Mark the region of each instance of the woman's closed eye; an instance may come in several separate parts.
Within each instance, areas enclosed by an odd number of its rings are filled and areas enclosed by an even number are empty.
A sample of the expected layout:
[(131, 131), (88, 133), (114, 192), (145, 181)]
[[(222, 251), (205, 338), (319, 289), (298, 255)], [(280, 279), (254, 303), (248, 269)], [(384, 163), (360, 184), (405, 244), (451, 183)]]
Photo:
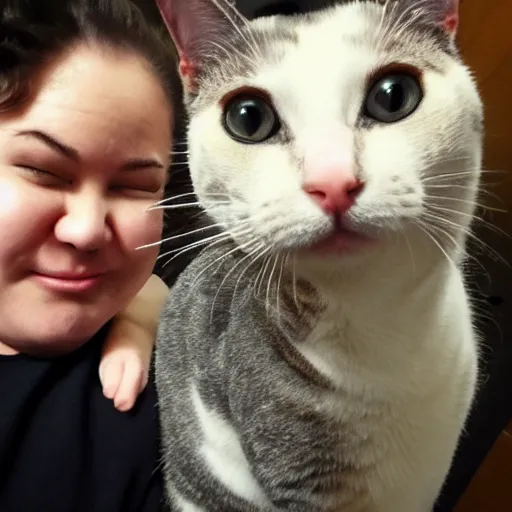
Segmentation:
[(164, 185), (163, 181), (160, 177), (150, 176), (140, 176), (136, 177), (133, 177), (121, 179), (112, 182), (109, 188), (111, 191), (130, 194), (135, 193), (148, 194), (152, 195), (156, 194), (162, 190)]
[(24, 172), (30, 180), (39, 185), (51, 187), (55, 187), (67, 185), (71, 184), (71, 180), (63, 176), (56, 172), (36, 167), (29, 165), (17, 164), (16, 167)]

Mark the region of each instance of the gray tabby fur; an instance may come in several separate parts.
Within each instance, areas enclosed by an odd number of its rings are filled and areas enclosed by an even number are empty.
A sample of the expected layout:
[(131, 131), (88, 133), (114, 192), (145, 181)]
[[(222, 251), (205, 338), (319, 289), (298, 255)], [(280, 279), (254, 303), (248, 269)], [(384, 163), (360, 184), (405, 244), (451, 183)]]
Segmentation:
[[(220, 227), (220, 233), (179, 278), (168, 299), (157, 336), (156, 371), (162, 430), (164, 472), (170, 507), (175, 511), (430, 512), (447, 472), (474, 393), (476, 378), (476, 340), (460, 265), (474, 209), (481, 164), (481, 106), (473, 81), (456, 53), (452, 35), (439, 28), (445, 12), (456, 0), (404, 0), (386, 11), (380, 2), (361, 1), (302, 16), (259, 19), (247, 25), (236, 16), (237, 31), (208, 0), (158, 1), (172, 31), (180, 30), (168, 20), (173, 4), (186, 29), (198, 24), (187, 51), (197, 67), (194, 85), (188, 82), (190, 167), (196, 193), (203, 208)], [(354, 164), (368, 185), (348, 217), (353, 227), (379, 235), (379, 247), (345, 255), (311, 255), (302, 249), (332, 229), (332, 225), (299, 190), (303, 158), (297, 136), (298, 125), (324, 101), (330, 106), (320, 112), (350, 125), (354, 133)], [(336, 64), (346, 53), (378, 54), (379, 62), (405, 62), (422, 70), (427, 90), (424, 105), (408, 119), (390, 128), (360, 121), (353, 100), (343, 99), (351, 85), (339, 85), (339, 99), (321, 92), (334, 79), (311, 59), (297, 73), (289, 63), (293, 52), (308, 54), (300, 43), (307, 37)], [(271, 142), (248, 147), (227, 139), (220, 122), (219, 100), (230, 91), (246, 84), (267, 89), (283, 121), (283, 128)], [(210, 32), (197, 13), (199, 8), (218, 25)], [(339, 80), (350, 79), (358, 71), (347, 67)], [(328, 32), (335, 46), (319, 46)], [(228, 205), (215, 200), (213, 194), (226, 194)], [(231, 52), (207, 44), (210, 37)], [(443, 90), (451, 99), (440, 105)], [(192, 17), (186, 5), (197, 8)]]

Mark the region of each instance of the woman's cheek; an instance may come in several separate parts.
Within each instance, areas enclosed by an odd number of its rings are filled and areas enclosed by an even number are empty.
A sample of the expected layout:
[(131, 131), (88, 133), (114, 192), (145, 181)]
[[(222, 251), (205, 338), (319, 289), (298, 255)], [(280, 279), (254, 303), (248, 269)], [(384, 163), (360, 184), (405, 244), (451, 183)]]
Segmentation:
[(49, 235), (62, 207), (61, 195), (53, 191), (35, 187), (17, 180), (0, 180), (0, 219), (1, 233), (4, 240), (8, 239), (19, 244), (35, 243)]
[[(159, 209), (149, 209), (152, 203), (141, 209), (137, 208), (127, 209), (121, 214), (118, 225), (119, 229), (119, 234), (123, 241), (124, 247), (131, 251), (135, 251), (139, 248), (146, 245), (158, 243), (162, 239), (163, 221), (163, 210)], [(157, 245), (156, 250), (146, 249), (142, 249), (137, 253), (158, 252), (159, 248)]]

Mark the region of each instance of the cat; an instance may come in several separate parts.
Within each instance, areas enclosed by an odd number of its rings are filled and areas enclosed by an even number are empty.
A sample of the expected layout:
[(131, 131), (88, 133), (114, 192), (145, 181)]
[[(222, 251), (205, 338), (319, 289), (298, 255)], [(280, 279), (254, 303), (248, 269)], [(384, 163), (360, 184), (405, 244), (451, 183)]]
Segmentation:
[(162, 432), (164, 474), (170, 507), (177, 511), (431, 512), (446, 476), (476, 389), (478, 349), (463, 269), (481, 173), (483, 110), (475, 80), (457, 52), (458, 0), (344, 1), (312, 14), (244, 19), (230, 2), (219, 0), (157, 0), (160, 12), (177, 46), (188, 114), (189, 167), (196, 196), (211, 221), (211, 231), (203, 230), (205, 248), (179, 277), (166, 304), (157, 338), (156, 374)]

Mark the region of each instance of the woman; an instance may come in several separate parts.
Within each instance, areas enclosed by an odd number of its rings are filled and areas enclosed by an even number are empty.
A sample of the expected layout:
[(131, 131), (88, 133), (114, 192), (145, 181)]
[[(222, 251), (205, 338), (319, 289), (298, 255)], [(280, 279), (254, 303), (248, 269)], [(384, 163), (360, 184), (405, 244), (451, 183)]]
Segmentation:
[[(103, 395), (97, 369), (111, 319), (130, 302), (150, 276), (158, 248), (135, 251), (139, 247), (160, 240), (162, 225), (162, 211), (148, 209), (164, 195), (172, 136), (173, 76), (166, 45), (146, 27), (138, 11), (125, 0), (36, 0), (7, 2), (0, 13), (0, 361), (0, 511), (102, 512), (156, 510), (163, 504), (158, 464), (158, 434), (154, 390), (151, 382), (130, 413), (118, 412)], [(112, 334), (114, 341), (102, 368), (106, 395), (114, 396), (126, 384), (112, 360), (125, 357), (119, 345), (126, 329), (132, 335), (155, 320), (154, 312), (144, 318), (145, 309), (161, 302), (163, 293), (148, 282), (149, 291), (143, 290)]]

